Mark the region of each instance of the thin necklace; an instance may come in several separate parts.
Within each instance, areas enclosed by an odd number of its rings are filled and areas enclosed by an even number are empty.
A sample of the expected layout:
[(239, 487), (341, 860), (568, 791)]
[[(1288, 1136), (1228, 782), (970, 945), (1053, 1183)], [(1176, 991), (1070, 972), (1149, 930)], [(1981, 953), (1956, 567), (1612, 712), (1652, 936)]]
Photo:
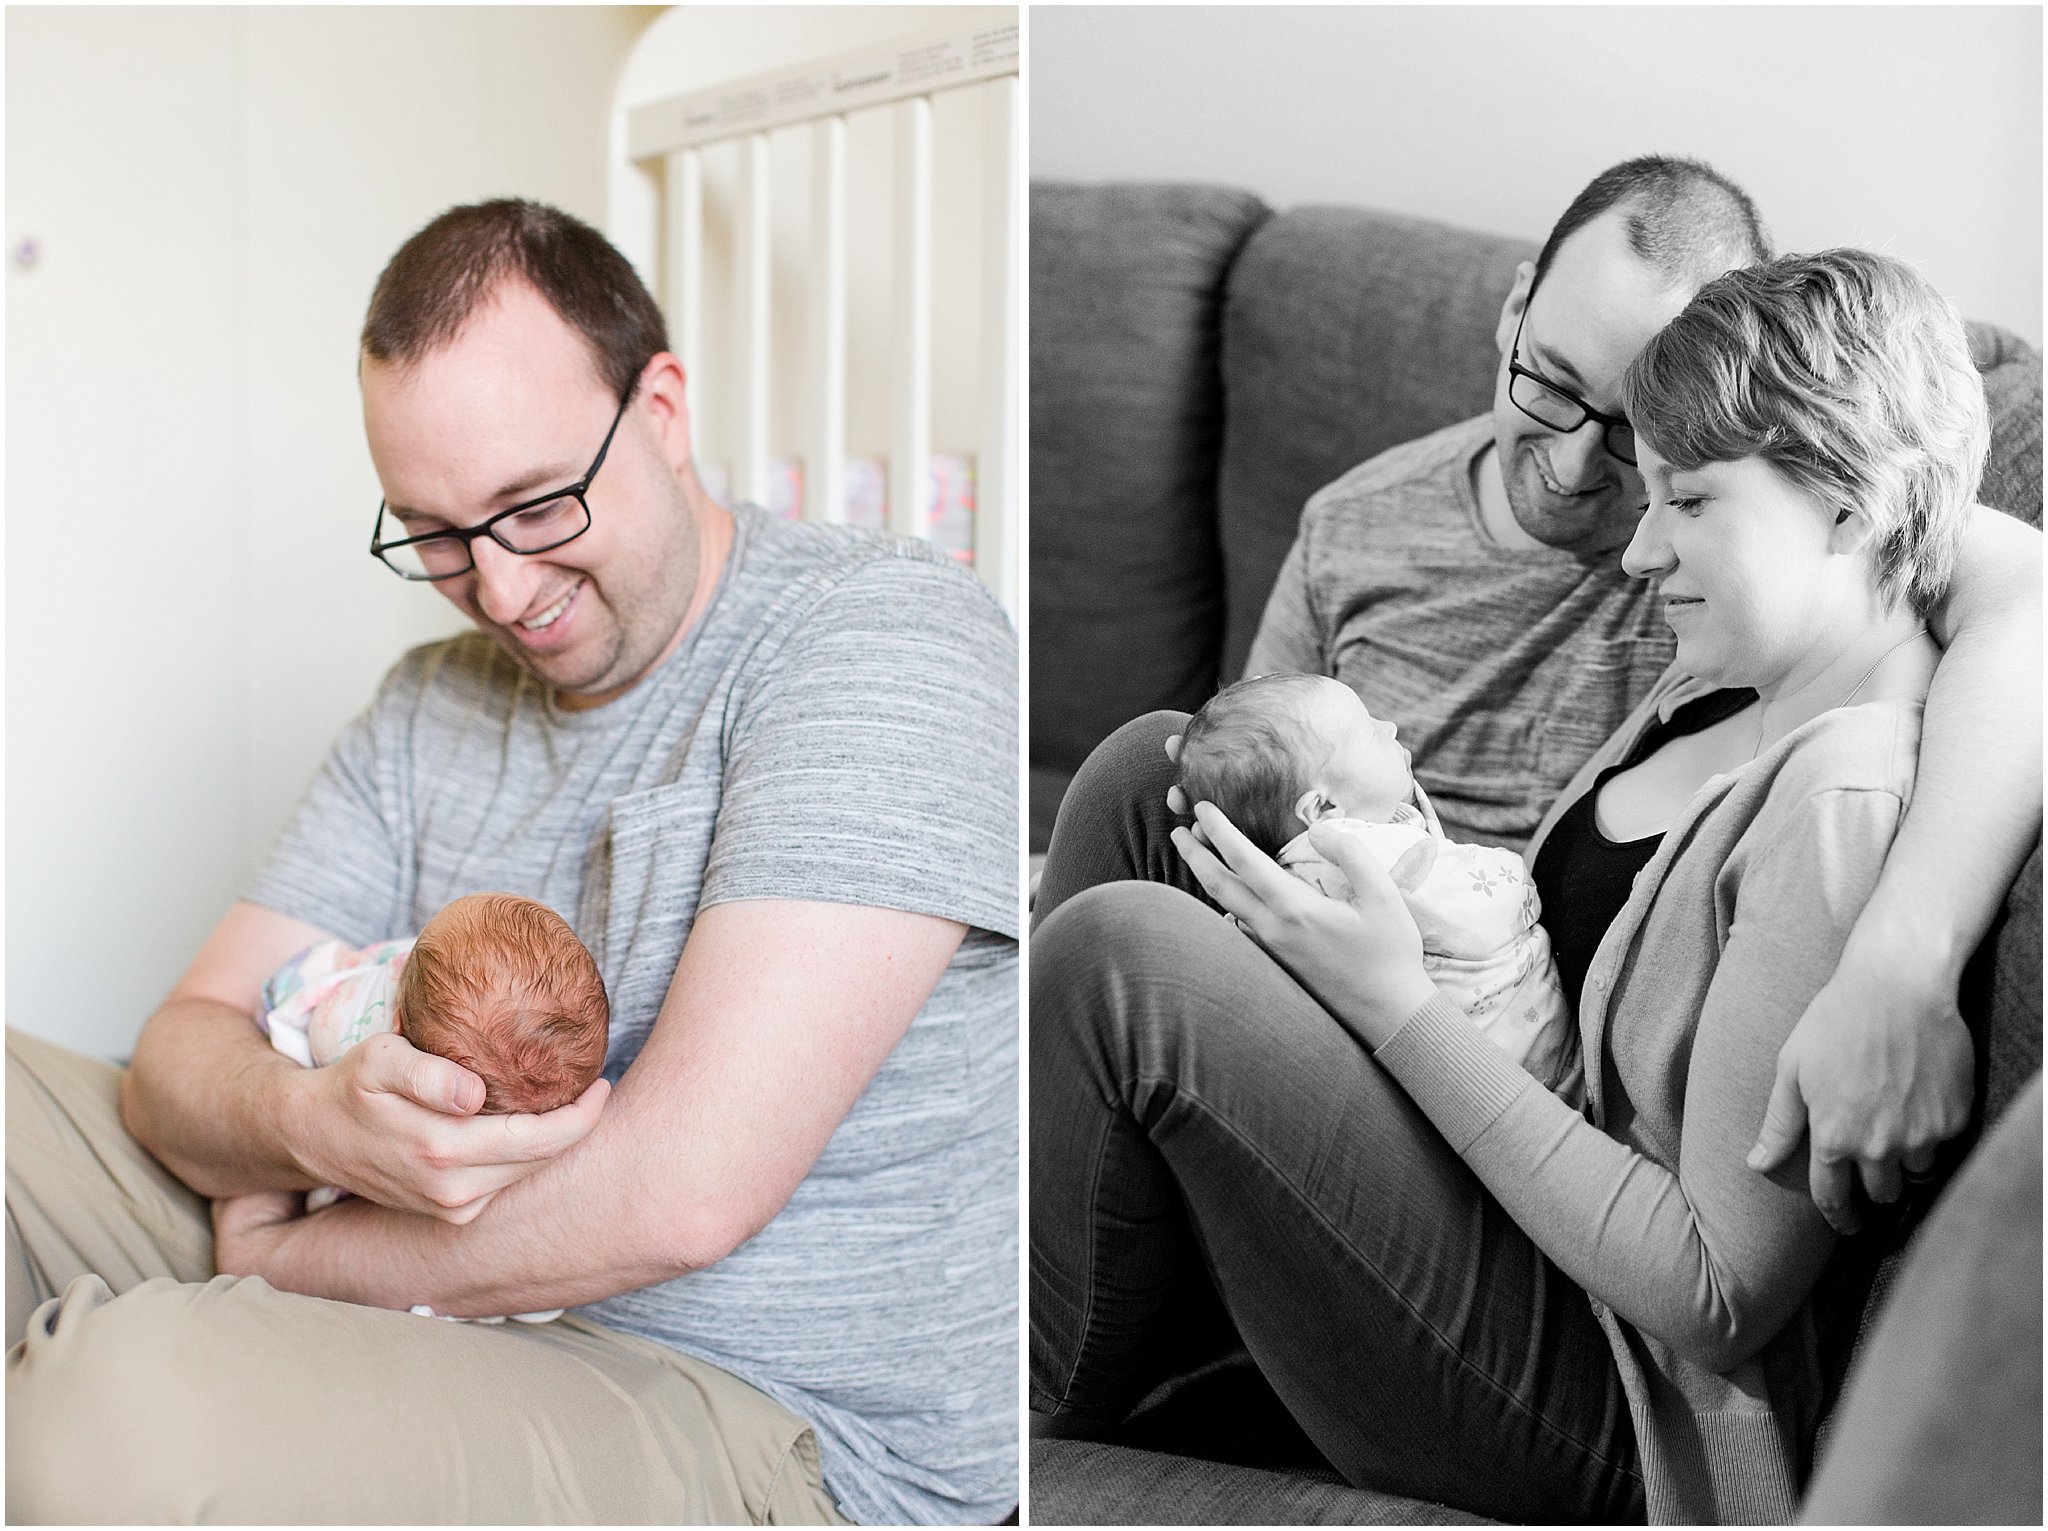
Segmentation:
[[(1838, 706), (1844, 708), (1853, 702), (1876, 671), (1893, 653), (1915, 639), (1925, 635), (1926, 628), (1917, 627), (1881, 653), (1863, 674)], [(1763, 743), (1769, 703), (1759, 697), (1760, 708), (1758, 735), (1750, 759), (1754, 760), (1760, 752)]]

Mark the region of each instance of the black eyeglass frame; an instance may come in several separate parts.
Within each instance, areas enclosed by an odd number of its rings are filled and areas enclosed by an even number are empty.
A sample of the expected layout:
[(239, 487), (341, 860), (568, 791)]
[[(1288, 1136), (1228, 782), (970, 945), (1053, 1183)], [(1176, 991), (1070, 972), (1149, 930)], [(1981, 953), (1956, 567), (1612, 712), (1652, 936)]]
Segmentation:
[[(583, 535), (591, 526), (592, 514), (585, 495), (603, 463), (625, 413), (637, 391), (637, 381), (629, 388), (588, 471), (571, 485), (513, 505), (470, 528), (454, 528), (386, 542), (381, 535), (388, 502), (381, 500), (369, 552), (400, 577), (415, 582), (437, 582), (465, 575), (475, 569), (472, 544), (479, 537), (488, 535), (495, 544), (518, 556), (531, 556), (557, 549)], [(515, 548), (495, 529), (499, 522), (563, 498), (574, 498), (584, 514), (584, 523), (569, 535), (539, 548)], [(441, 574), (408, 572), (385, 556), (388, 551), (434, 541), (460, 541), (467, 561), (464, 567)]]
[[(1606, 414), (1593, 408), (1575, 394), (1521, 364), (1519, 360), (1519, 343), (1529, 303), (1534, 297), (1533, 289), (1519, 317), (1514, 341), (1511, 348), (1509, 397), (1519, 410), (1548, 429), (1564, 434), (1570, 434), (1582, 428), (1588, 419), (1601, 423), (1603, 449), (1619, 461), (1631, 467), (1638, 466), (1635, 452), (1619, 450), (1615, 443), (1614, 432), (1618, 429), (1627, 431), (1633, 448), (1634, 427), (1626, 417)], [(1538, 415), (1515, 394), (1515, 378), (1526, 378), (1536, 386), (1580, 411), (1580, 418), (1568, 427), (1557, 424)]]

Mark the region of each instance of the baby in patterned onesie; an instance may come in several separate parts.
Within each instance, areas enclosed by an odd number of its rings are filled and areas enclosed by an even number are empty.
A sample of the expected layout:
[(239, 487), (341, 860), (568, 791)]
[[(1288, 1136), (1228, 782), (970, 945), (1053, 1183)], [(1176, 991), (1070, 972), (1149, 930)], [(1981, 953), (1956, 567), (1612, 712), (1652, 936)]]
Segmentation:
[[(602, 1071), (608, 1038), (609, 1006), (602, 979), (590, 954), (561, 917), (535, 901), (504, 893), (479, 893), (455, 900), (429, 920), (418, 936), (355, 948), (338, 941), (319, 942), (281, 967), (265, 984), (256, 1019), (276, 1049), (305, 1066), (326, 1066), (369, 1036), (396, 1031), (415, 1047), (456, 1061), (485, 1080), (484, 1113), (547, 1112), (577, 1099)], [(307, 1211), (320, 1210), (345, 1194), (329, 1186), (308, 1193)], [(535, 1323), (560, 1315), (556, 1311), (512, 1316)]]
[(1309, 843), (1307, 826), (1329, 820), (1365, 845), (1387, 869), (1416, 920), (1423, 942), (1425, 966), (1439, 987), (1496, 1043), (1553, 1092), (1579, 1105), (1584, 1086), (1577, 1030), (1554, 967), (1537, 891), (1520, 858), (1505, 849), (1449, 841), (1410, 769), (1409, 752), (1395, 742), (1395, 725), (1375, 720), (1349, 686), (1321, 675), (1277, 674), (1243, 680), (1222, 690), (1189, 721), (1178, 752), (1179, 783), (1188, 805), (1209, 800), (1264, 852), (1330, 897), (1349, 897), (1350, 882)]

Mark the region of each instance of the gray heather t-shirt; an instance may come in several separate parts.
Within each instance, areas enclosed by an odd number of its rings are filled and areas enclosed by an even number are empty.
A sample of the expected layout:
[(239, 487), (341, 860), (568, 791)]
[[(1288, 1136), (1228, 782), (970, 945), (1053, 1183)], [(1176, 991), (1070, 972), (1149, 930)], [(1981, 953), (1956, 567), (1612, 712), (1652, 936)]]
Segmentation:
[(1376, 717), (1395, 723), (1414, 756), (1415, 772), (1452, 838), (1522, 849), (1545, 812), (1586, 759), (1619, 727), (1672, 661), (1675, 644), (1648, 583), (1625, 575), (1618, 551), (1596, 556), (1502, 548), (1484, 529), (1471, 481), (1472, 465), (1493, 437), (1491, 416), (1481, 416), (1392, 449), (1359, 466), (1312, 496), (1265, 610), (1244, 673), (1297, 671), (1330, 675), (1353, 687)]
[(862, 1521), (994, 1521), (1017, 1502), (1017, 651), (1006, 617), (981, 583), (923, 544), (771, 519), (745, 507), (717, 597), (675, 655), (621, 698), (589, 712), (565, 712), (480, 633), (410, 652), (336, 744), (247, 896), (358, 944), (412, 933), (449, 900), (480, 889), (526, 893), (565, 916), (597, 958), (613, 1005), (606, 1077), (616, 1080), (634, 1060), (655, 1019), (698, 907), (739, 899), (799, 899), (884, 907), (960, 920), (971, 930), (933, 994), (783, 1210), (755, 1237), (714, 1267), (580, 1309), (588, 1317), (712, 1361), (758, 1387), (815, 1425), (827, 1484), (847, 1514)]

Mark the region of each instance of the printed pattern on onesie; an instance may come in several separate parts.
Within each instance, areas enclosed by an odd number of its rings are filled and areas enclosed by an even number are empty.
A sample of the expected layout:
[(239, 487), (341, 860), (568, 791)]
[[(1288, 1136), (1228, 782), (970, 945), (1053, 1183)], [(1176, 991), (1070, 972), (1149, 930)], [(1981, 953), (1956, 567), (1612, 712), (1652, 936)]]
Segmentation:
[[(1404, 806), (1386, 823), (1336, 818), (1325, 823), (1364, 845), (1393, 878), (1415, 920), (1424, 947), (1424, 964), (1434, 982), (1484, 1033), (1549, 1089), (1576, 1105), (1582, 1103), (1583, 1081), (1576, 1024), (1556, 974), (1547, 933), (1540, 924), (1540, 897), (1520, 857), (1501, 848), (1450, 841), (1418, 811)], [(1333, 898), (1348, 899), (1353, 889), (1342, 871), (1316, 852), (1305, 831), (1283, 847), (1275, 859), (1293, 875)]]
[(415, 941), (407, 938), (356, 948), (334, 939), (316, 943), (279, 968), (264, 985), (258, 1012), (259, 1023), (276, 1048), (304, 1066), (328, 1066), (366, 1037), (398, 1029), (394, 1001), (398, 977)]

